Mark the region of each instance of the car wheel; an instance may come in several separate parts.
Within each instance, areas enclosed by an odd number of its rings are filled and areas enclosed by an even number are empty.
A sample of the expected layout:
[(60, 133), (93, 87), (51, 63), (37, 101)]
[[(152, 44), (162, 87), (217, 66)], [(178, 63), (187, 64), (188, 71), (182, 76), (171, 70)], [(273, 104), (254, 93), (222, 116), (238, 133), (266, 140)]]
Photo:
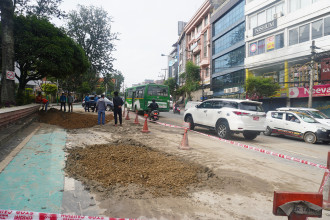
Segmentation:
[(265, 136), (270, 136), (272, 133), (272, 129), (271, 128), (267, 126), (266, 130), (263, 132)]
[(194, 130), (195, 127), (194, 122), (192, 116), (187, 116), (186, 121), (186, 122), (190, 123), (190, 130)]
[(244, 131), (243, 134), (244, 138), (248, 140), (252, 140), (256, 138), (259, 134), (258, 132), (250, 131)]
[(314, 144), (317, 140), (317, 139), (316, 135), (312, 132), (307, 132), (304, 136), (304, 140), (307, 144), (308, 143)]
[(216, 127), (216, 131), (219, 137), (223, 139), (227, 139), (231, 136), (231, 132), (229, 126), (227, 122), (218, 122)]

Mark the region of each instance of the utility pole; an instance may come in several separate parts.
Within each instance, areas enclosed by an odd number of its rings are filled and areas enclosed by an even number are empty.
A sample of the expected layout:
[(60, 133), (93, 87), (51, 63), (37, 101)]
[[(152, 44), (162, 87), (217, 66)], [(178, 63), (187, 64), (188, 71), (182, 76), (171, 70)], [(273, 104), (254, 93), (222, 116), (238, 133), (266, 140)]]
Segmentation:
[(308, 108), (312, 108), (312, 100), (313, 90), (314, 80), (313, 82), (314, 78), (314, 63), (316, 51), (315, 53), (316, 45), (315, 47), (315, 42), (313, 39), (311, 49), (311, 69), (310, 74), (309, 91)]

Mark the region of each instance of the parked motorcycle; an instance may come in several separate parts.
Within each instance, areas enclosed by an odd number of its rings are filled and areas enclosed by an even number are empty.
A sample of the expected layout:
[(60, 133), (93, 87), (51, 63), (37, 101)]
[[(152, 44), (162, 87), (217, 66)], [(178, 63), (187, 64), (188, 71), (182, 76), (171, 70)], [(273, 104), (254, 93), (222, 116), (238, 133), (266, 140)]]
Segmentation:
[(155, 110), (151, 111), (149, 115), (149, 119), (154, 121), (159, 120), (159, 111), (158, 110)]
[(175, 113), (180, 114), (180, 110), (181, 111), (179, 107), (177, 107), (173, 106), (173, 113), (175, 114), (177, 114)]

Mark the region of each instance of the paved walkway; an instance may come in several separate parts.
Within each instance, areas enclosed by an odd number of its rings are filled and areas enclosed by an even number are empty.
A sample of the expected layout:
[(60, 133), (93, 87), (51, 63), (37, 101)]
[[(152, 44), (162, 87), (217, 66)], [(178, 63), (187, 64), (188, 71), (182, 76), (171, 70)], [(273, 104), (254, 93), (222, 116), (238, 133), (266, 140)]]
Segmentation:
[(65, 157), (64, 150), (66, 139), (66, 131), (55, 127), (44, 129), (38, 130), (36, 134), (27, 142), (23, 148), (0, 174), (0, 209), (25, 210), (29, 210), (38, 212), (61, 213), (61, 209), (64, 185), (64, 161)]

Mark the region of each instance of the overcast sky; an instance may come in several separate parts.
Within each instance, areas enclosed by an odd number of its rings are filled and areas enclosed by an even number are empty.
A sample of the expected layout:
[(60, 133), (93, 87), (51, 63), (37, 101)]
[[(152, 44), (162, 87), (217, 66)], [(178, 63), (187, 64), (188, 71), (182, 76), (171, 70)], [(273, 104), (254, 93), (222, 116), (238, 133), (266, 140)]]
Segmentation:
[(113, 55), (117, 59), (114, 63), (114, 68), (120, 70), (123, 74), (125, 78), (125, 86), (130, 86), (134, 83), (138, 83), (144, 81), (144, 79), (161, 79), (158, 76), (165, 73), (163, 69), (167, 68), (167, 57), (162, 57), (161, 54), (169, 54), (172, 49), (172, 45), (177, 41), (178, 37), (178, 21), (189, 21), (205, 0), (112, 0), (64, 0), (60, 7), (67, 12), (71, 10), (77, 10), (77, 4), (89, 6), (89, 5), (100, 6), (113, 18), (112, 31), (120, 33), (120, 41), (115, 42), (117, 51)]

